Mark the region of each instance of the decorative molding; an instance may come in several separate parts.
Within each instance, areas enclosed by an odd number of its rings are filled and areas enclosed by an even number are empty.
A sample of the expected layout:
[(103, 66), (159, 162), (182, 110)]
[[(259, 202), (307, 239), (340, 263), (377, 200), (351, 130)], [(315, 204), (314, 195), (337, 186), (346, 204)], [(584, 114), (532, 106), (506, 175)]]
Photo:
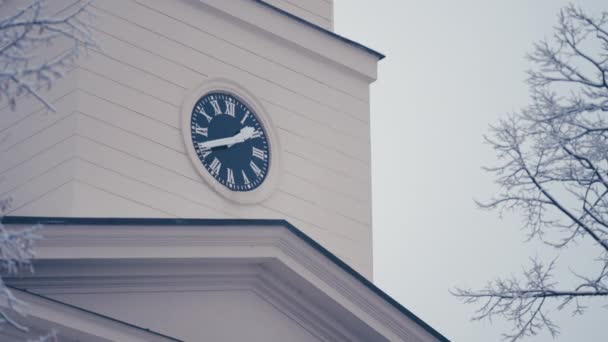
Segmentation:
[[(169, 220), (144, 220), (138, 225), (135, 220), (127, 220), (122, 225), (117, 221), (86, 224), (86, 219), (74, 219), (79, 225), (71, 225), (65, 221), (45, 226), (45, 237), (38, 246), (39, 258), (36, 265), (37, 273), (27, 286), (40, 286), (47, 283), (48, 288), (60, 289), (64, 281), (87, 284), (87, 273), (77, 267), (78, 263), (94, 264), (99, 276), (106, 276), (105, 283), (97, 281), (96, 286), (112, 287), (112, 276), (119, 276), (119, 285), (132, 284), (143, 284), (142, 276), (148, 276), (141, 288), (142, 292), (148, 286), (182, 287), (192, 289), (201, 286), (234, 286), (239, 283), (249, 286), (269, 300), (278, 303), (286, 300), (297, 307), (281, 309), (315, 327), (317, 333), (329, 336), (338, 341), (351, 339), (350, 333), (360, 337), (366, 334), (392, 341), (448, 341), (446, 339), (351, 269), (345, 264), (285, 221), (275, 220), (246, 222), (226, 220), (179, 220), (168, 226)], [(180, 268), (166, 266), (179, 262)], [(326, 326), (330, 318), (338, 320)], [(21, 278), (20, 282), (25, 285), (26, 278)], [(318, 315), (324, 311), (327, 317)], [(311, 303), (307, 307), (300, 303)], [(57, 268), (49, 267), (55, 263)]]
[[(226, 262), (220, 264), (204, 262), (190, 262), (184, 273), (196, 273), (196, 275), (177, 275), (182, 272), (171, 272), (183, 266), (185, 262), (179, 261), (163, 263), (162, 268), (156, 268), (157, 272), (169, 272), (164, 275), (132, 275), (142, 268), (141, 263), (127, 262), (113, 268), (123, 275), (96, 275), (99, 266), (96, 261), (80, 262), (75, 265), (64, 265), (73, 273), (83, 276), (38, 276), (11, 278), (7, 280), (13, 287), (25, 289), (46, 296), (74, 294), (129, 293), (142, 293), (151, 292), (158, 293), (216, 291), (251, 291), (281, 312), (292, 319), (312, 334), (324, 341), (355, 341), (362, 340), (349, 332), (340, 320), (327, 314), (319, 308), (319, 304), (309, 298), (296, 288), (287, 286), (282, 280), (283, 275), (271, 274), (263, 265), (257, 264), (244, 265), (240, 263)], [(49, 273), (48, 267), (59, 262), (51, 261), (37, 267), (45, 274)]]
[(326, 311), (322, 310), (314, 300), (282, 281), (281, 277), (271, 273), (265, 267), (263, 271), (258, 278), (259, 281), (255, 289), (259, 294), (269, 302), (280, 308), (289, 316), (303, 325), (313, 328), (315, 330), (307, 329), (324, 341), (356, 341), (361, 338), (353, 335), (345, 325), (344, 322), (340, 322), (335, 316), (329, 315)]

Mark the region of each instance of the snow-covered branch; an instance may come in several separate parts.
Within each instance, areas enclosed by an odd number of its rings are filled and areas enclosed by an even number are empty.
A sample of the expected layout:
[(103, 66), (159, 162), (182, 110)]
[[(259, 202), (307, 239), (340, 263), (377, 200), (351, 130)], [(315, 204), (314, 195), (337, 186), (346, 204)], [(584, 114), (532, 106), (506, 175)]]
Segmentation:
[[(71, 4), (66, 1), (34, 0), (0, 0), (0, 108), (8, 105), (14, 110), (18, 101), (25, 96), (31, 96), (48, 109), (54, 111), (53, 105), (45, 98), (43, 91), (51, 87), (54, 82), (69, 70), (78, 57), (89, 48), (97, 46), (87, 26), (89, 1), (74, 0)], [(23, 322), (26, 304), (16, 297), (4, 283), (1, 276), (33, 271), (31, 261), (34, 255), (33, 244), (39, 238), (38, 234), (39, 226), (27, 227), (16, 229), (8, 229), (3, 226), (1, 218), (11, 205), (10, 198), (0, 199), (0, 304), (0, 330), (9, 327), (25, 332), (28, 328)], [(55, 332), (38, 337), (35, 341), (57, 341)]]
[[(1, 222), (2, 215), (0, 215), (0, 274), (5, 275), (14, 275), (21, 271), (32, 271), (32, 267), (31, 260), (34, 256), (34, 243), (41, 237), (36, 233), (40, 230), (40, 225), (17, 229), (6, 229)], [(27, 327), (23, 325), (15, 318), (15, 313), (18, 317), (24, 315), (24, 309), (26, 304), (13, 295), (11, 291), (0, 277), (0, 302), (4, 303), (5, 309), (0, 308), (0, 325), (7, 324), (21, 331), (28, 331)], [(0, 214), (3, 214), (10, 206), (10, 200), (5, 199), (0, 202)]]
[[(84, 50), (96, 44), (86, 25), (89, 2), (76, 1), (68, 7), (60, 9), (53, 9), (50, 1), (44, 0), (23, 1), (25, 5), (20, 9), (13, 9), (10, 3), (6, 1), (0, 2), (0, 84), (0, 101), (8, 103), (14, 109), (18, 98), (24, 95), (30, 95), (39, 101), (47, 108), (54, 111), (53, 105), (47, 101), (41, 91), (50, 88), (53, 82), (62, 76), (70, 67)], [(40, 49), (47, 49), (51, 46), (63, 47), (56, 55), (42, 54)]]
[[(596, 279), (585, 279), (577, 288), (570, 290), (560, 290), (556, 289), (557, 284), (552, 275), (555, 265), (555, 260), (545, 267), (539, 260), (533, 258), (531, 267), (524, 271), (523, 282), (516, 278), (494, 280), (487, 285), (485, 289), (476, 291), (459, 289), (452, 293), (457, 296), (462, 298), (465, 303), (481, 303), (481, 307), (477, 311), (472, 320), (492, 319), (497, 316), (513, 323), (513, 332), (503, 334), (504, 338), (514, 341), (523, 337), (534, 335), (544, 327), (555, 337), (559, 332), (558, 326), (549, 317), (550, 308), (547, 307), (548, 300), (558, 300), (557, 308), (562, 309), (571, 304), (574, 305), (573, 314), (582, 314), (585, 308), (580, 302), (580, 298), (599, 297), (608, 297), (608, 288)], [(602, 276), (604, 281), (607, 275), (605, 271)]]
[(582, 239), (589, 239), (596, 248), (597, 258), (588, 262), (597, 262), (600, 268), (594, 276), (583, 276), (572, 271), (572, 278), (579, 283), (572, 289), (560, 289), (560, 282), (553, 278), (555, 261), (546, 264), (534, 259), (531, 267), (523, 272), (520, 278), (498, 279), (488, 284), (485, 289), (476, 291), (458, 289), (453, 292), (465, 302), (482, 304), (474, 319), (490, 319), (499, 316), (513, 323), (513, 332), (504, 335), (505, 339), (515, 340), (538, 333), (543, 328), (555, 336), (559, 328), (549, 317), (548, 304), (557, 303), (557, 310), (575, 302), (574, 313), (582, 313), (584, 308), (579, 302), (599, 297), (608, 298), (608, 40), (608, 11), (597, 17), (590, 16), (571, 4), (559, 13), (553, 39), (535, 44), (533, 51), (528, 57), (535, 67), (528, 73), (531, 98), (531, 105), (501, 121), (493, 127), (486, 141), (496, 152), (501, 164), (485, 169), (493, 174), (502, 191), (490, 201), (477, 203), (484, 209), (511, 210), (521, 213), (530, 238), (537, 238), (558, 251)]

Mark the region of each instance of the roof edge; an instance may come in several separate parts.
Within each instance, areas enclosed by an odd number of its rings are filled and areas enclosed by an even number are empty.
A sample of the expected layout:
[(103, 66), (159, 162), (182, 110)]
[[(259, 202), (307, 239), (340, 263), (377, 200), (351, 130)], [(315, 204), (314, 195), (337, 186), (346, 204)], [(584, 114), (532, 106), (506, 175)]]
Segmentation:
[(295, 20), (312, 28), (323, 33), (364, 51), (374, 56), (379, 60), (383, 60), (386, 56), (379, 52), (366, 46), (338, 34), (299, 17), (288, 12), (271, 4), (270, 4), (263, 0), (252, 0), (257, 3), (258, 3), (283, 15)]
[(335, 255), (299, 229), (284, 219), (198, 219), (194, 218), (186, 219), (158, 218), (139, 218), (59, 217), (13, 216), (5, 216), (0, 219), (0, 224), (30, 224), (63, 225), (126, 225), (169, 226), (173, 225), (190, 226), (272, 226), (285, 228), (298, 237), (314, 249), (321, 253), (335, 264), (400, 312), (413, 321), (426, 331), (442, 342), (449, 342), (450, 340), (444, 336), (378, 287)]

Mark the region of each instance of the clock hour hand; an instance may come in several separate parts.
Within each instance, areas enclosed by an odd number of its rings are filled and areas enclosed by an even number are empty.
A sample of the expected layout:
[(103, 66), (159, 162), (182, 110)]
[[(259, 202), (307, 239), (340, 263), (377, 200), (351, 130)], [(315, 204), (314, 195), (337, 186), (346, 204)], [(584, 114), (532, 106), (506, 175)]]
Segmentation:
[(252, 127), (247, 126), (241, 129), (240, 132), (231, 137), (223, 138), (212, 140), (210, 140), (200, 144), (199, 147), (202, 149), (210, 149), (216, 147), (222, 146), (226, 146), (230, 147), (236, 144), (244, 142), (249, 139), (256, 137), (259, 133)]

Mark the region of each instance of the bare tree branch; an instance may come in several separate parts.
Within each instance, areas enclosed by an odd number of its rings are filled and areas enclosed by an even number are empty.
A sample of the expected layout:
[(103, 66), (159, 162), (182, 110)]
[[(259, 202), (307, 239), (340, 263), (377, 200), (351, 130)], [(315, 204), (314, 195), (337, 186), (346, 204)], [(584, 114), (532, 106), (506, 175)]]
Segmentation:
[(502, 337), (508, 340), (515, 341), (545, 330), (555, 337), (559, 332), (559, 327), (551, 320), (549, 307), (561, 310), (572, 305), (574, 314), (582, 314), (586, 308), (580, 303), (597, 298), (608, 298), (608, 21), (608, 11), (597, 17), (590, 16), (580, 9), (571, 5), (561, 10), (552, 40), (536, 43), (528, 57), (535, 67), (527, 74), (531, 97), (531, 105), (490, 127), (491, 135), (484, 140), (494, 149), (500, 162), (499, 166), (484, 168), (494, 174), (501, 191), (490, 201), (477, 204), (484, 209), (511, 210), (521, 213), (529, 239), (537, 238), (558, 252), (563, 248), (574, 246), (577, 239), (588, 239), (594, 242), (597, 258), (589, 261), (601, 265), (594, 276), (581, 275), (571, 270), (572, 277), (578, 284), (571, 289), (561, 288), (553, 276), (556, 266), (556, 260), (546, 264), (536, 258), (519, 278), (497, 279), (491, 282), (482, 290), (469, 290), (457, 289), (452, 292), (466, 303), (477, 303), (481, 305), (473, 319), (478, 320), (500, 317), (512, 323), (514, 329)]
[[(88, 30), (86, 22), (89, 3), (77, 0), (62, 10), (51, 8), (56, 4), (48, 0), (8, 1), (0, 0), (0, 104), (3, 108), (7, 104), (14, 110), (19, 99), (24, 96), (31, 96), (49, 110), (54, 110), (52, 103), (46, 100), (43, 90), (48, 88), (69, 69), (82, 52), (97, 45)], [(39, 226), (15, 229), (7, 229), (2, 224), (2, 216), (12, 204), (10, 198), (0, 199), (0, 275), (14, 275), (20, 272), (33, 272), (31, 261), (34, 256), (34, 242), (40, 238), (38, 234)], [(24, 321), (26, 304), (13, 295), (0, 276), (0, 325), (5, 325), (26, 333), (28, 328)], [(57, 341), (57, 333), (51, 333), (38, 337), (33, 341), (44, 342)], [(49, 54), (47, 50), (51, 45), (58, 50)], [(14, 8), (15, 4), (23, 8)]]
[[(26, 6), (12, 14), (0, 20), (0, 101), (5, 101), (14, 109), (20, 96), (31, 95), (48, 109), (54, 111), (53, 105), (45, 99), (41, 91), (50, 88), (54, 81), (61, 78), (83, 51), (96, 45), (90, 33), (84, 20), (87, 15), (89, 2), (76, 1), (69, 7), (62, 10), (58, 13), (52, 13), (47, 0), (34, 0), (27, 2)], [(66, 47), (59, 55), (53, 58), (44, 57), (38, 52), (52, 45), (58, 46), (62, 42)], [(0, 1), (0, 6), (8, 6)]]

